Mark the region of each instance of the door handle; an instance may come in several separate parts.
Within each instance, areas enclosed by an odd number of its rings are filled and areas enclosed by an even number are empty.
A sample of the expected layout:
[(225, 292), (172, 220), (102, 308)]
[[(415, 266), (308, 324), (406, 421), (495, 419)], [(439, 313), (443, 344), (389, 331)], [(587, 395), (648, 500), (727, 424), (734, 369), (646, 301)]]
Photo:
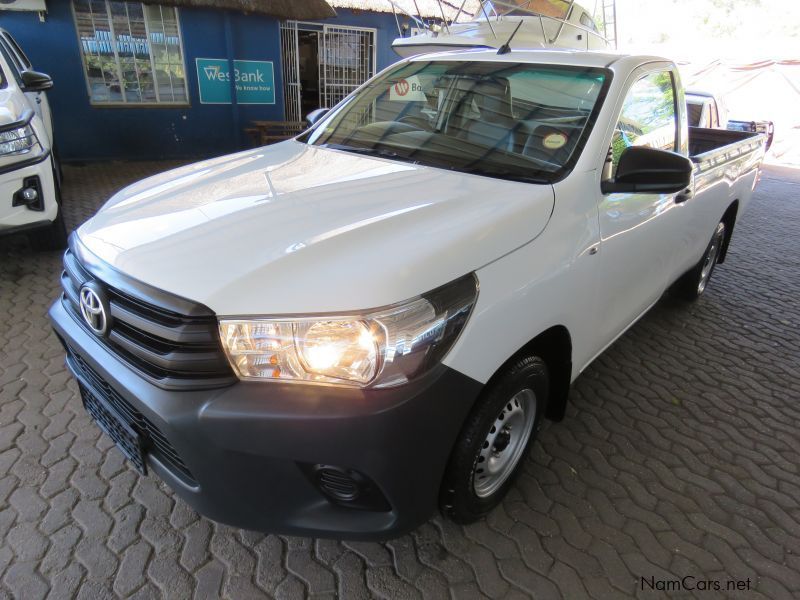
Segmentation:
[(674, 201), (677, 205), (678, 204), (685, 202), (693, 197), (693, 192), (692, 188), (687, 188), (676, 195)]

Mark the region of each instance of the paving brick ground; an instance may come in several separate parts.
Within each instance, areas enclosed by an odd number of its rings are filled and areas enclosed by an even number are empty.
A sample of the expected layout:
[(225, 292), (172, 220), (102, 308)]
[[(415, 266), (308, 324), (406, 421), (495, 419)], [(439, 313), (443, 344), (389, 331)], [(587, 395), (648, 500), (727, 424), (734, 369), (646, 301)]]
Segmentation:
[[(501, 507), (484, 521), (464, 528), (436, 518), (408, 536), (386, 543), (347, 543), (266, 535), (220, 526), (197, 515), (154, 477), (140, 478), (83, 412), (75, 384), (64, 369), (62, 352), (45, 319), (46, 308), (58, 292), (59, 254), (31, 254), (22, 238), (0, 240), (0, 598), (80, 597), (191, 598), (333, 597), (348, 598), (577, 598), (664, 597), (664, 593), (641, 590), (641, 579), (750, 580), (751, 590), (729, 598), (800, 598), (800, 255), (797, 244), (800, 227), (800, 172), (770, 170), (762, 180), (753, 204), (738, 228), (727, 264), (718, 269), (705, 299), (688, 308), (666, 297), (577, 380), (565, 422), (547, 427), (524, 467), (524, 474)], [(168, 165), (140, 163), (66, 168), (66, 209), (70, 226), (85, 219), (117, 188)], [(724, 594), (693, 592), (704, 599)]]

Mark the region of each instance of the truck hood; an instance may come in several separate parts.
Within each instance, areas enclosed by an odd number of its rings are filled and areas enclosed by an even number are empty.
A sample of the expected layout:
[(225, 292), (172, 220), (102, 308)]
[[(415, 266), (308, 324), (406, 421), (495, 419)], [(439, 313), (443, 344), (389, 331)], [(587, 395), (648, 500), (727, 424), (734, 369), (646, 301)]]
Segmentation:
[(97, 214), (77, 230), (80, 240), (90, 251), (126, 275), (166, 291), (204, 304), (220, 315), (240, 315), (333, 312), (379, 307), (414, 297), (476, 269), (531, 241), (545, 228), (553, 209), (553, 186), (499, 180), (311, 146), (291, 141), (194, 164), (148, 178), (115, 194)]

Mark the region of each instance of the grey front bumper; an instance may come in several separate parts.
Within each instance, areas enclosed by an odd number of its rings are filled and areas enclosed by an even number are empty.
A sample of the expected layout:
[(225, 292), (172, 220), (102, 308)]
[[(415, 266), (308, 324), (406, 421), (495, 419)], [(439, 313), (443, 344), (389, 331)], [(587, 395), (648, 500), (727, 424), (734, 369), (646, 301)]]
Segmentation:
[[(187, 469), (185, 473), (155, 452), (146, 454), (146, 463), (192, 507), (213, 520), (248, 529), (301, 535), (358, 539), (382, 539), (399, 535), (421, 525), (437, 508), (442, 476), (456, 437), (483, 384), (441, 364), (415, 383), (389, 390), (361, 390), (299, 384), (244, 382), (213, 390), (172, 391), (153, 386), (113, 354), (73, 318), (58, 299), (48, 312), (55, 330), (67, 351), (67, 364), (81, 385), (100, 393), (108, 393), (95, 388), (105, 385), (148, 421), (167, 440)], [(331, 502), (308, 474), (313, 465), (335, 465), (363, 474), (379, 491), (389, 505), (372, 509)]]

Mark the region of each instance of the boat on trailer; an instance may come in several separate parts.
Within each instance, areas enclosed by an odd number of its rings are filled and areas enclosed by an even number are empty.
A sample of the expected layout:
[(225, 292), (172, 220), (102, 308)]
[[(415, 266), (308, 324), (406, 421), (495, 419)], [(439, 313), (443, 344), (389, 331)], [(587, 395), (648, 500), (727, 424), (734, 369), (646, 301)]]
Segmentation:
[[(584, 50), (609, 50), (614, 44), (600, 31), (593, 15), (574, 0), (462, 0), (455, 17), (448, 22), (444, 15), (452, 10), (454, 5), (446, 0), (437, 0), (443, 19), (439, 22), (426, 21), (405, 10), (394, 0), (388, 0), (392, 5), (400, 35), (392, 44), (393, 50), (402, 57), (446, 50), (500, 48), (517, 29), (513, 42), (516, 46), (528, 48), (554, 48)], [(410, 18), (414, 22), (413, 30), (420, 32), (408, 37), (403, 36), (404, 31), (400, 24), (400, 15)], [(604, 25), (608, 25), (607, 18), (604, 13)]]

